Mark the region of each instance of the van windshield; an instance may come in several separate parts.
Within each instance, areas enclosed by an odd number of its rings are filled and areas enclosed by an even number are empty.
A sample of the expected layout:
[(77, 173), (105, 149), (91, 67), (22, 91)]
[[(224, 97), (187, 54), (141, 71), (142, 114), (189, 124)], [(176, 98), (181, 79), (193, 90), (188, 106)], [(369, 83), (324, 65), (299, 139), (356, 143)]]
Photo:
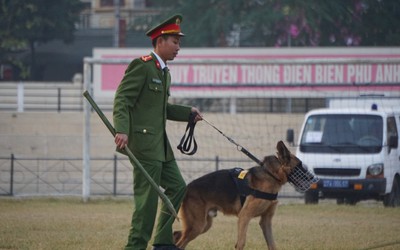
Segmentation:
[(320, 115), (312, 115), (307, 120), (301, 140), (300, 147), (301, 152), (328, 153), (339, 153), (352, 154), (357, 153), (361, 154), (368, 153), (378, 153), (382, 150), (383, 126), (383, 120), (381, 116), (375, 115), (347, 114), (324, 114)]

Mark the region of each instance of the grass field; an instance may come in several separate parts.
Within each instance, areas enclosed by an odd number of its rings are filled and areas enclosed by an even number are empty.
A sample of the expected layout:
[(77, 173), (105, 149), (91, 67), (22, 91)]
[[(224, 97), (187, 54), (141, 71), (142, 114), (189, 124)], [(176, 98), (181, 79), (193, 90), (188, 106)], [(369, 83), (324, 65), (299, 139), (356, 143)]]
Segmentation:
[[(98, 250), (123, 249), (128, 233), (132, 209), (131, 199), (96, 199), (84, 204), (79, 198), (38, 198), (32, 199), (0, 198), (0, 249), (57, 249), (61, 250), (72, 249), (93, 249)], [(300, 200), (281, 200), (273, 221), (274, 236), (279, 249), (400, 249), (400, 208), (384, 208), (381, 203), (373, 202), (360, 203), (355, 206), (339, 206), (334, 203), (325, 201), (318, 205), (304, 205)], [(187, 250), (234, 249), (236, 237), (236, 218), (219, 215), (215, 219), (213, 227), (206, 234), (202, 235), (188, 245)], [(247, 239), (246, 249), (266, 249), (266, 245), (262, 236), (261, 230), (258, 226), (258, 219), (254, 219), (250, 224)], [(178, 229), (179, 223), (173, 225)]]

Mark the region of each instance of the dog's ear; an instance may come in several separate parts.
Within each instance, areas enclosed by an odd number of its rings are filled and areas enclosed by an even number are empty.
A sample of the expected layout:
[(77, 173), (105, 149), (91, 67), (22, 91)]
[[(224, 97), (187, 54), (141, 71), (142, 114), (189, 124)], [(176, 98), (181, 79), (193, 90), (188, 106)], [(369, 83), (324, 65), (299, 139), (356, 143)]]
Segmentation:
[(286, 164), (290, 162), (291, 158), (291, 154), (290, 152), (282, 141), (280, 141), (277, 143), (278, 157), (282, 163)]

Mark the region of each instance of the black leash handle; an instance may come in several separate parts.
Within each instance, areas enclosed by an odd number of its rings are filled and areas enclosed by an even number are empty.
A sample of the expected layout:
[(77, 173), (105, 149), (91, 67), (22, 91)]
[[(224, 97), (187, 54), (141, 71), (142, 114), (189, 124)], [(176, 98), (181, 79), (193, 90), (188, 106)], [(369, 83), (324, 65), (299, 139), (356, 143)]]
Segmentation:
[[(177, 147), (180, 151), (182, 153), (188, 155), (192, 155), (196, 153), (197, 149), (197, 143), (195, 139), (194, 134), (195, 124), (196, 126), (195, 118), (198, 114), (195, 112), (191, 112), (193, 113), (190, 113), (188, 124), (187, 124), (185, 132), (178, 146)], [(192, 144), (193, 141), (193, 147), (191, 150)]]
[[(258, 165), (262, 167), (263, 166), (263, 162), (262, 162), (252, 154), (244, 148), (240, 146), (239, 145), (238, 148), (239, 150), (239, 146), (240, 147), (240, 151), (244, 153), (246, 155), (251, 159), (257, 163)], [(266, 168), (265, 171), (274, 179), (280, 183), (281, 181), (276, 175), (271, 172)]]
[(245, 148), (241, 147), (240, 150), (242, 152), (251, 159), (258, 164), (258, 165), (263, 166), (263, 163), (256, 157), (247, 150)]

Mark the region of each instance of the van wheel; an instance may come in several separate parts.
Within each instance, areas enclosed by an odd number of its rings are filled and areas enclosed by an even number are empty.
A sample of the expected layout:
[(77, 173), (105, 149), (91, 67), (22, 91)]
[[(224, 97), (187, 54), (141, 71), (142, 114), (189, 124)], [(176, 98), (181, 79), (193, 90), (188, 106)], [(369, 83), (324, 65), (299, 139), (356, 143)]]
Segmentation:
[(385, 207), (399, 207), (400, 205), (400, 184), (399, 179), (400, 178), (396, 177), (393, 182), (393, 184), (391, 192), (384, 197), (383, 203)]
[(305, 200), (305, 204), (318, 204), (319, 197), (318, 196), (318, 192), (312, 191), (306, 191), (304, 196)]

